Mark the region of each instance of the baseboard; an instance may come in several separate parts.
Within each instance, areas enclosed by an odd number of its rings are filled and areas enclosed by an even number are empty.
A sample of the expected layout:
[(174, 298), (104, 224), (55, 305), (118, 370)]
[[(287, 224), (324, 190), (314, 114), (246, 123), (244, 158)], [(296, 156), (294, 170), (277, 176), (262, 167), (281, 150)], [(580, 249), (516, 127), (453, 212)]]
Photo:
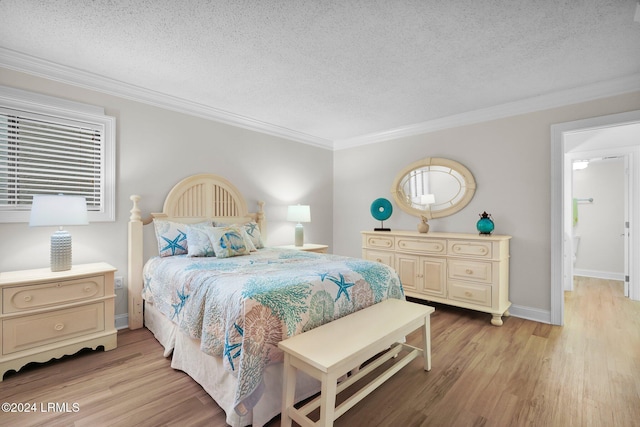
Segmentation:
[(594, 270), (578, 269), (574, 269), (573, 272), (574, 276), (581, 276), (602, 279), (609, 280), (613, 280), (624, 281), (624, 273), (620, 273), (608, 272)]
[(128, 314), (118, 314), (120, 315), (115, 315), (115, 327), (117, 330), (124, 329), (128, 328)]
[(542, 310), (534, 308), (514, 305), (512, 305), (509, 309), (510, 314), (515, 317), (521, 318), (538, 322), (543, 323), (551, 324), (551, 314), (549, 310)]

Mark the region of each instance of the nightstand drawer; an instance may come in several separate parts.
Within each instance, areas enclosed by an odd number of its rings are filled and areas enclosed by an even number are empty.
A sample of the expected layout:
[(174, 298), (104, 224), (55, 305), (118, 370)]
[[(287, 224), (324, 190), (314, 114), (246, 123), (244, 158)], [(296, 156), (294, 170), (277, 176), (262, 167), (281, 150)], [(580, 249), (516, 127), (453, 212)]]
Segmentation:
[(448, 263), (448, 277), (451, 279), (457, 279), (470, 280), (490, 284), (492, 283), (492, 264), (489, 262), (476, 262), (468, 260), (458, 260), (450, 259)]
[(35, 315), (7, 319), (2, 322), (3, 340), (3, 355), (9, 354), (52, 343), (60, 344), (64, 340), (105, 330), (104, 302), (84, 306)]
[(8, 287), (3, 289), (3, 305), (2, 309), (4, 314), (55, 306), (65, 303), (71, 303), (98, 297), (104, 296), (104, 275), (73, 280), (13, 287)]
[(425, 254), (445, 254), (447, 246), (446, 244), (446, 240), (426, 239), (414, 239), (401, 237), (397, 239), (397, 250), (404, 251), (419, 252)]
[(492, 242), (468, 241), (460, 241), (454, 240), (449, 242), (448, 249), (449, 255), (463, 256), (487, 258), (492, 258)]
[(453, 300), (484, 306), (491, 307), (492, 303), (492, 288), (488, 285), (479, 285), (468, 283), (449, 282), (448, 285), (449, 293), (448, 297)]

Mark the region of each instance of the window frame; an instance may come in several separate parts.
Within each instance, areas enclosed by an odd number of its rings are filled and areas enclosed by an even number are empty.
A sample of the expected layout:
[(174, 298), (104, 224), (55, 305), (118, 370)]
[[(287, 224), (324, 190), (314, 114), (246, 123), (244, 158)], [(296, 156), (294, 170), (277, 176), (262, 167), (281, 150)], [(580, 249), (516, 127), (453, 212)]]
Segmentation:
[[(5, 86), (0, 85), (0, 106), (10, 109), (48, 116), (54, 119), (71, 120), (102, 126), (104, 130), (101, 152), (101, 173), (103, 177), (102, 186), (103, 197), (100, 210), (88, 212), (90, 222), (111, 222), (115, 221), (116, 170), (115, 165), (116, 143), (116, 119), (105, 114), (104, 108)], [(0, 223), (10, 223), (29, 222), (30, 210), (20, 209), (2, 209), (0, 213)]]

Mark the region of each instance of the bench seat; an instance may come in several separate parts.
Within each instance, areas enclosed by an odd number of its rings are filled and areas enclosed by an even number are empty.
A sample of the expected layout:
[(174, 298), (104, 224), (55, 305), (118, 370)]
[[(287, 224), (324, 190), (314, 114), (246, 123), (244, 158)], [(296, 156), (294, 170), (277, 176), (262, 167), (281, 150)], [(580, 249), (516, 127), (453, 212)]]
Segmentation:
[[(422, 355), (424, 362), (424, 370), (429, 371), (431, 367), (430, 314), (435, 311), (433, 307), (396, 299), (389, 299), (278, 343), (284, 353), (283, 405), (281, 419), (281, 426), (291, 426), (292, 419), (302, 426), (332, 426), (334, 421), (415, 358)], [(321, 395), (297, 410), (293, 405), (296, 377), (298, 369), (321, 381)], [(399, 360), (360, 390), (336, 407), (336, 395), (385, 362), (398, 355), (402, 349), (408, 349), (409, 353)], [(404, 344), (406, 335), (422, 327), (422, 349)], [(386, 352), (364, 368), (339, 384), (337, 380), (386, 349)], [(308, 416), (312, 411), (320, 406), (320, 419), (314, 423)]]

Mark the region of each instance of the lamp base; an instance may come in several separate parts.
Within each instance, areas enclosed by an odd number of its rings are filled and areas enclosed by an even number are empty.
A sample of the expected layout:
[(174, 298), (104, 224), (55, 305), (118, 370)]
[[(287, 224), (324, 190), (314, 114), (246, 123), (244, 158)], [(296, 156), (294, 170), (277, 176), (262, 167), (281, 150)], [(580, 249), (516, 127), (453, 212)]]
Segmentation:
[(295, 228), (295, 246), (300, 247), (304, 246), (304, 233), (302, 224), (298, 223)]
[(52, 234), (51, 237), (50, 258), (51, 270), (52, 272), (70, 270), (72, 265), (72, 239), (70, 234), (65, 230), (59, 230)]

